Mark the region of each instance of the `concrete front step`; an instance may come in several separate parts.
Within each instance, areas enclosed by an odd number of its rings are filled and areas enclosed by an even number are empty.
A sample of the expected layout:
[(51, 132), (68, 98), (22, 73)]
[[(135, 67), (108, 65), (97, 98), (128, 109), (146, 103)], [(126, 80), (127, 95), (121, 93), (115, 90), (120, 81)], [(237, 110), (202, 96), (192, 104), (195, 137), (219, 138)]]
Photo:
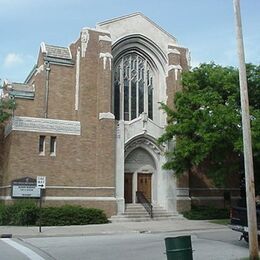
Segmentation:
[(153, 216), (152, 220), (151, 218), (145, 209), (141, 204), (127, 204), (126, 206), (125, 213), (118, 215), (110, 217), (110, 221), (115, 222), (138, 222), (142, 221), (159, 220), (167, 220), (178, 219), (182, 217), (182, 216), (176, 213), (174, 213), (168, 212), (161, 207), (157, 206), (153, 206)]
[(174, 220), (182, 218), (182, 216), (177, 215), (179, 216), (163, 217), (153, 217), (155, 218), (145, 217), (134, 218), (126, 217), (120, 217), (120, 215), (116, 216), (112, 216), (109, 220), (114, 223), (117, 222), (137, 222), (154, 221), (159, 221), (170, 220)]

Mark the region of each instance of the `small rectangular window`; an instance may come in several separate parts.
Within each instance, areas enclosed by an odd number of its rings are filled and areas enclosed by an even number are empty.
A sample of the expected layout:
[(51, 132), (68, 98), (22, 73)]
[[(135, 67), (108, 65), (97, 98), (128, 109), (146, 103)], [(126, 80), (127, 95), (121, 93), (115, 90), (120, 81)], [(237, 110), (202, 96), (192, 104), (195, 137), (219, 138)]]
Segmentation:
[(39, 154), (41, 155), (45, 155), (45, 136), (42, 136), (42, 134), (39, 138)]
[(56, 154), (56, 137), (55, 136), (51, 136), (50, 141), (50, 154), (51, 156), (55, 156)]

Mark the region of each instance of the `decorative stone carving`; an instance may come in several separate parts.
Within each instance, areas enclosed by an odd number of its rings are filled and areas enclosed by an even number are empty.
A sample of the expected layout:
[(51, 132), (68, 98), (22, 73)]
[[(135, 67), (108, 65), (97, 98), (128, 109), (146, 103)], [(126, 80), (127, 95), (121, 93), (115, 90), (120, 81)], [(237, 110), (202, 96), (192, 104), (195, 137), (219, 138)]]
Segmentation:
[(144, 111), (141, 115), (143, 122), (143, 130), (145, 134), (147, 131), (147, 126), (148, 118), (148, 114), (145, 112)]
[(189, 68), (191, 65), (191, 54), (189, 50), (187, 48), (186, 51), (186, 57)]
[(154, 152), (155, 153), (159, 155), (162, 152), (160, 148), (151, 141), (149, 139), (142, 137), (130, 143), (129, 145), (125, 146), (125, 154), (129, 151), (134, 150), (134, 149), (143, 145), (149, 147), (149, 149), (153, 150)]
[(83, 27), (81, 34), (81, 57), (85, 57), (85, 55), (89, 39), (89, 34), (88, 29), (84, 28)]
[(6, 136), (13, 130), (18, 131), (33, 132), (50, 133), (57, 134), (76, 135), (80, 135), (81, 131), (81, 126), (79, 121), (60, 120), (43, 118), (26, 117), (22, 117), (16, 116), (14, 117), (13, 117), (11, 122), (7, 126), (5, 130), (5, 136)]
[(109, 52), (105, 53), (100, 53), (100, 56), (99, 56), (102, 60), (103, 58), (103, 67), (105, 71), (106, 68), (106, 64), (108, 58), (109, 63), (109, 67), (111, 71), (112, 61), (113, 55), (112, 57), (111, 53), (107, 53)]

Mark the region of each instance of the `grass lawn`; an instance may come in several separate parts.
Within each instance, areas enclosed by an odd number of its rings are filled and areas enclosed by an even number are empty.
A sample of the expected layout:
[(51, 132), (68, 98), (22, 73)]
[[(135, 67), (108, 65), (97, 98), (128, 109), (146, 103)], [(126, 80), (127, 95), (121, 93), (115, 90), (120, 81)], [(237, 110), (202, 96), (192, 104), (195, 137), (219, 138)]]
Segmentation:
[(216, 224), (226, 225), (230, 224), (230, 219), (215, 219), (211, 220), (208, 222)]

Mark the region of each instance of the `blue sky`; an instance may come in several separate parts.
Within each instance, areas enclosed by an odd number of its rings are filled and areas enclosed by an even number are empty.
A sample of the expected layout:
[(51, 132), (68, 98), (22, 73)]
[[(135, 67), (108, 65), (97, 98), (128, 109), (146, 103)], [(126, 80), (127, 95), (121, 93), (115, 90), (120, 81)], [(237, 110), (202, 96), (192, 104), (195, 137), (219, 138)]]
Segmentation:
[[(190, 49), (193, 67), (200, 63), (213, 61), (219, 64), (237, 66), (237, 60), (233, 6), (232, 0), (138, 0), (44, 0), (0, 0), (0, 79), (7, 79), (14, 82), (23, 82), (26, 77), (36, 62), (41, 41), (55, 45), (68, 46), (78, 38), (82, 27), (95, 27), (96, 23), (109, 19), (135, 12), (141, 12), (178, 39), (179, 44)], [(260, 64), (260, 0), (241, 0), (241, 8), (246, 61), (256, 64)]]

